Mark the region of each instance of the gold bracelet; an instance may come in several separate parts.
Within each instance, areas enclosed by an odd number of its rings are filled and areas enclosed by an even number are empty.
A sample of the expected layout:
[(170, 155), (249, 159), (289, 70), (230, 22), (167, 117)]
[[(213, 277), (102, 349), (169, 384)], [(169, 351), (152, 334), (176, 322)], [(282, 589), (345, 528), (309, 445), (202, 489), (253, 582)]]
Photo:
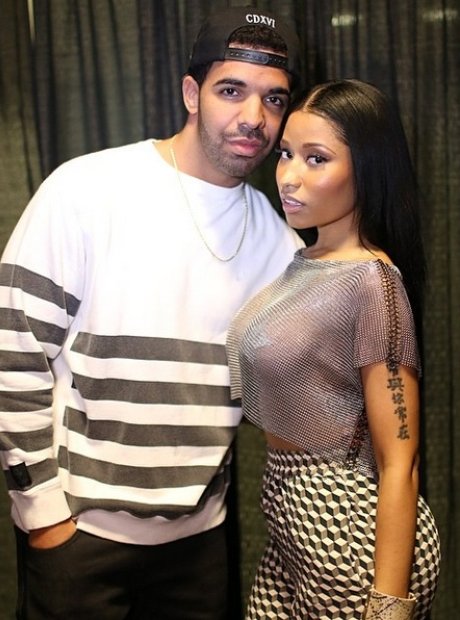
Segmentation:
[(416, 598), (410, 593), (408, 598), (402, 598), (389, 595), (379, 592), (372, 587), (369, 592), (367, 599), (366, 606), (362, 616), (362, 620), (411, 620), (414, 614), (416, 602)]

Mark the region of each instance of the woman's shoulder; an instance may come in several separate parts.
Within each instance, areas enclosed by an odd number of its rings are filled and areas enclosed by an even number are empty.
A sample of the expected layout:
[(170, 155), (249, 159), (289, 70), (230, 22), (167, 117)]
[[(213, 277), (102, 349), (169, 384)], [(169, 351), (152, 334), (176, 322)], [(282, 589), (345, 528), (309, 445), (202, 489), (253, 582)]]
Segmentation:
[(366, 261), (361, 264), (356, 265), (356, 268), (361, 274), (360, 280), (362, 293), (365, 297), (370, 295), (378, 299), (392, 297), (394, 301), (403, 299), (406, 303), (406, 291), (401, 272), (394, 263), (385, 261), (378, 258), (374, 260)]

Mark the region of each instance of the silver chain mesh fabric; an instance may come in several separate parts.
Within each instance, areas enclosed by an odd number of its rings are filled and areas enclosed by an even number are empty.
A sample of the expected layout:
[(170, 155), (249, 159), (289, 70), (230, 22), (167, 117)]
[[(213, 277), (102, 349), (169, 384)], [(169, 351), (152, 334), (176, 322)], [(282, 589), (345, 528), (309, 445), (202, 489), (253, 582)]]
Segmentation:
[(233, 398), (242, 398), (244, 415), (256, 426), (295, 444), (311, 454), (324, 458), (327, 462), (343, 464), (356, 469), (367, 475), (377, 475), (369, 433), (367, 429), (359, 367), (385, 360), (390, 369), (399, 364), (420, 369), (412, 315), (399, 270), (378, 260), (357, 262), (316, 260), (304, 258), (300, 249), (283, 275), (262, 291), (239, 311), (230, 328), (227, 343)]

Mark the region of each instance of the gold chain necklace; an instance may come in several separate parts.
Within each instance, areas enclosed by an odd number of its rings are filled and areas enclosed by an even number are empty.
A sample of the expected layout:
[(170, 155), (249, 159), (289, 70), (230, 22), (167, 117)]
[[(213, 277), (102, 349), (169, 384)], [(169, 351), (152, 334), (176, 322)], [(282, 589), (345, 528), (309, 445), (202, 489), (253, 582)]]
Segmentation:
[(245, 212), (244, 217), (242, 234), (235, 251), (228, 257), (220, 257), (212, 250), (202, 232), (194, 214), (186, 192), (182, 182), (180, 171), (179, 171), (173, 146), (176, 136), (172, 137), (169, 149), (170, 154), (176, 173), (179, 185), (183, 194), (184, 200), (194, 225), (202, 241), (207, 249), (213, 257), (222, 262), (229, 262), (237, 256), (241, 248), (246, 235), (249, 211), (245, 188), (245, 184), (243, 184), (243, 193), (242, 191), (243, 203)]

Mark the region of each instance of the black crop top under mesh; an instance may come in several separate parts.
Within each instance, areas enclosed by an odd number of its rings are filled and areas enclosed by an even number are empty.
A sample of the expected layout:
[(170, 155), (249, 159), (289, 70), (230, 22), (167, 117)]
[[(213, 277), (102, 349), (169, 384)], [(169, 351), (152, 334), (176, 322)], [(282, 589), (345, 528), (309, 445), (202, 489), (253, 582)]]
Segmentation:
[(227, 352), (230, 370), (232, 398), (242, 398), (243, 414), (256, 426), (295, 444), (311, 454), (330, 462), (356, 467), (366, 474), (376, 475), (375, 461), (365, 419), (364, 402), (359, 369), (364, 365), (385, 361), (391, 370), (400, 364), (420, 370), (413, 318), (399, 270), (378, 260), (357, 262), (304, 259), (300, 249), (283, 275), (259, 293), (241, 309), (230, 326), (227, 342)]

